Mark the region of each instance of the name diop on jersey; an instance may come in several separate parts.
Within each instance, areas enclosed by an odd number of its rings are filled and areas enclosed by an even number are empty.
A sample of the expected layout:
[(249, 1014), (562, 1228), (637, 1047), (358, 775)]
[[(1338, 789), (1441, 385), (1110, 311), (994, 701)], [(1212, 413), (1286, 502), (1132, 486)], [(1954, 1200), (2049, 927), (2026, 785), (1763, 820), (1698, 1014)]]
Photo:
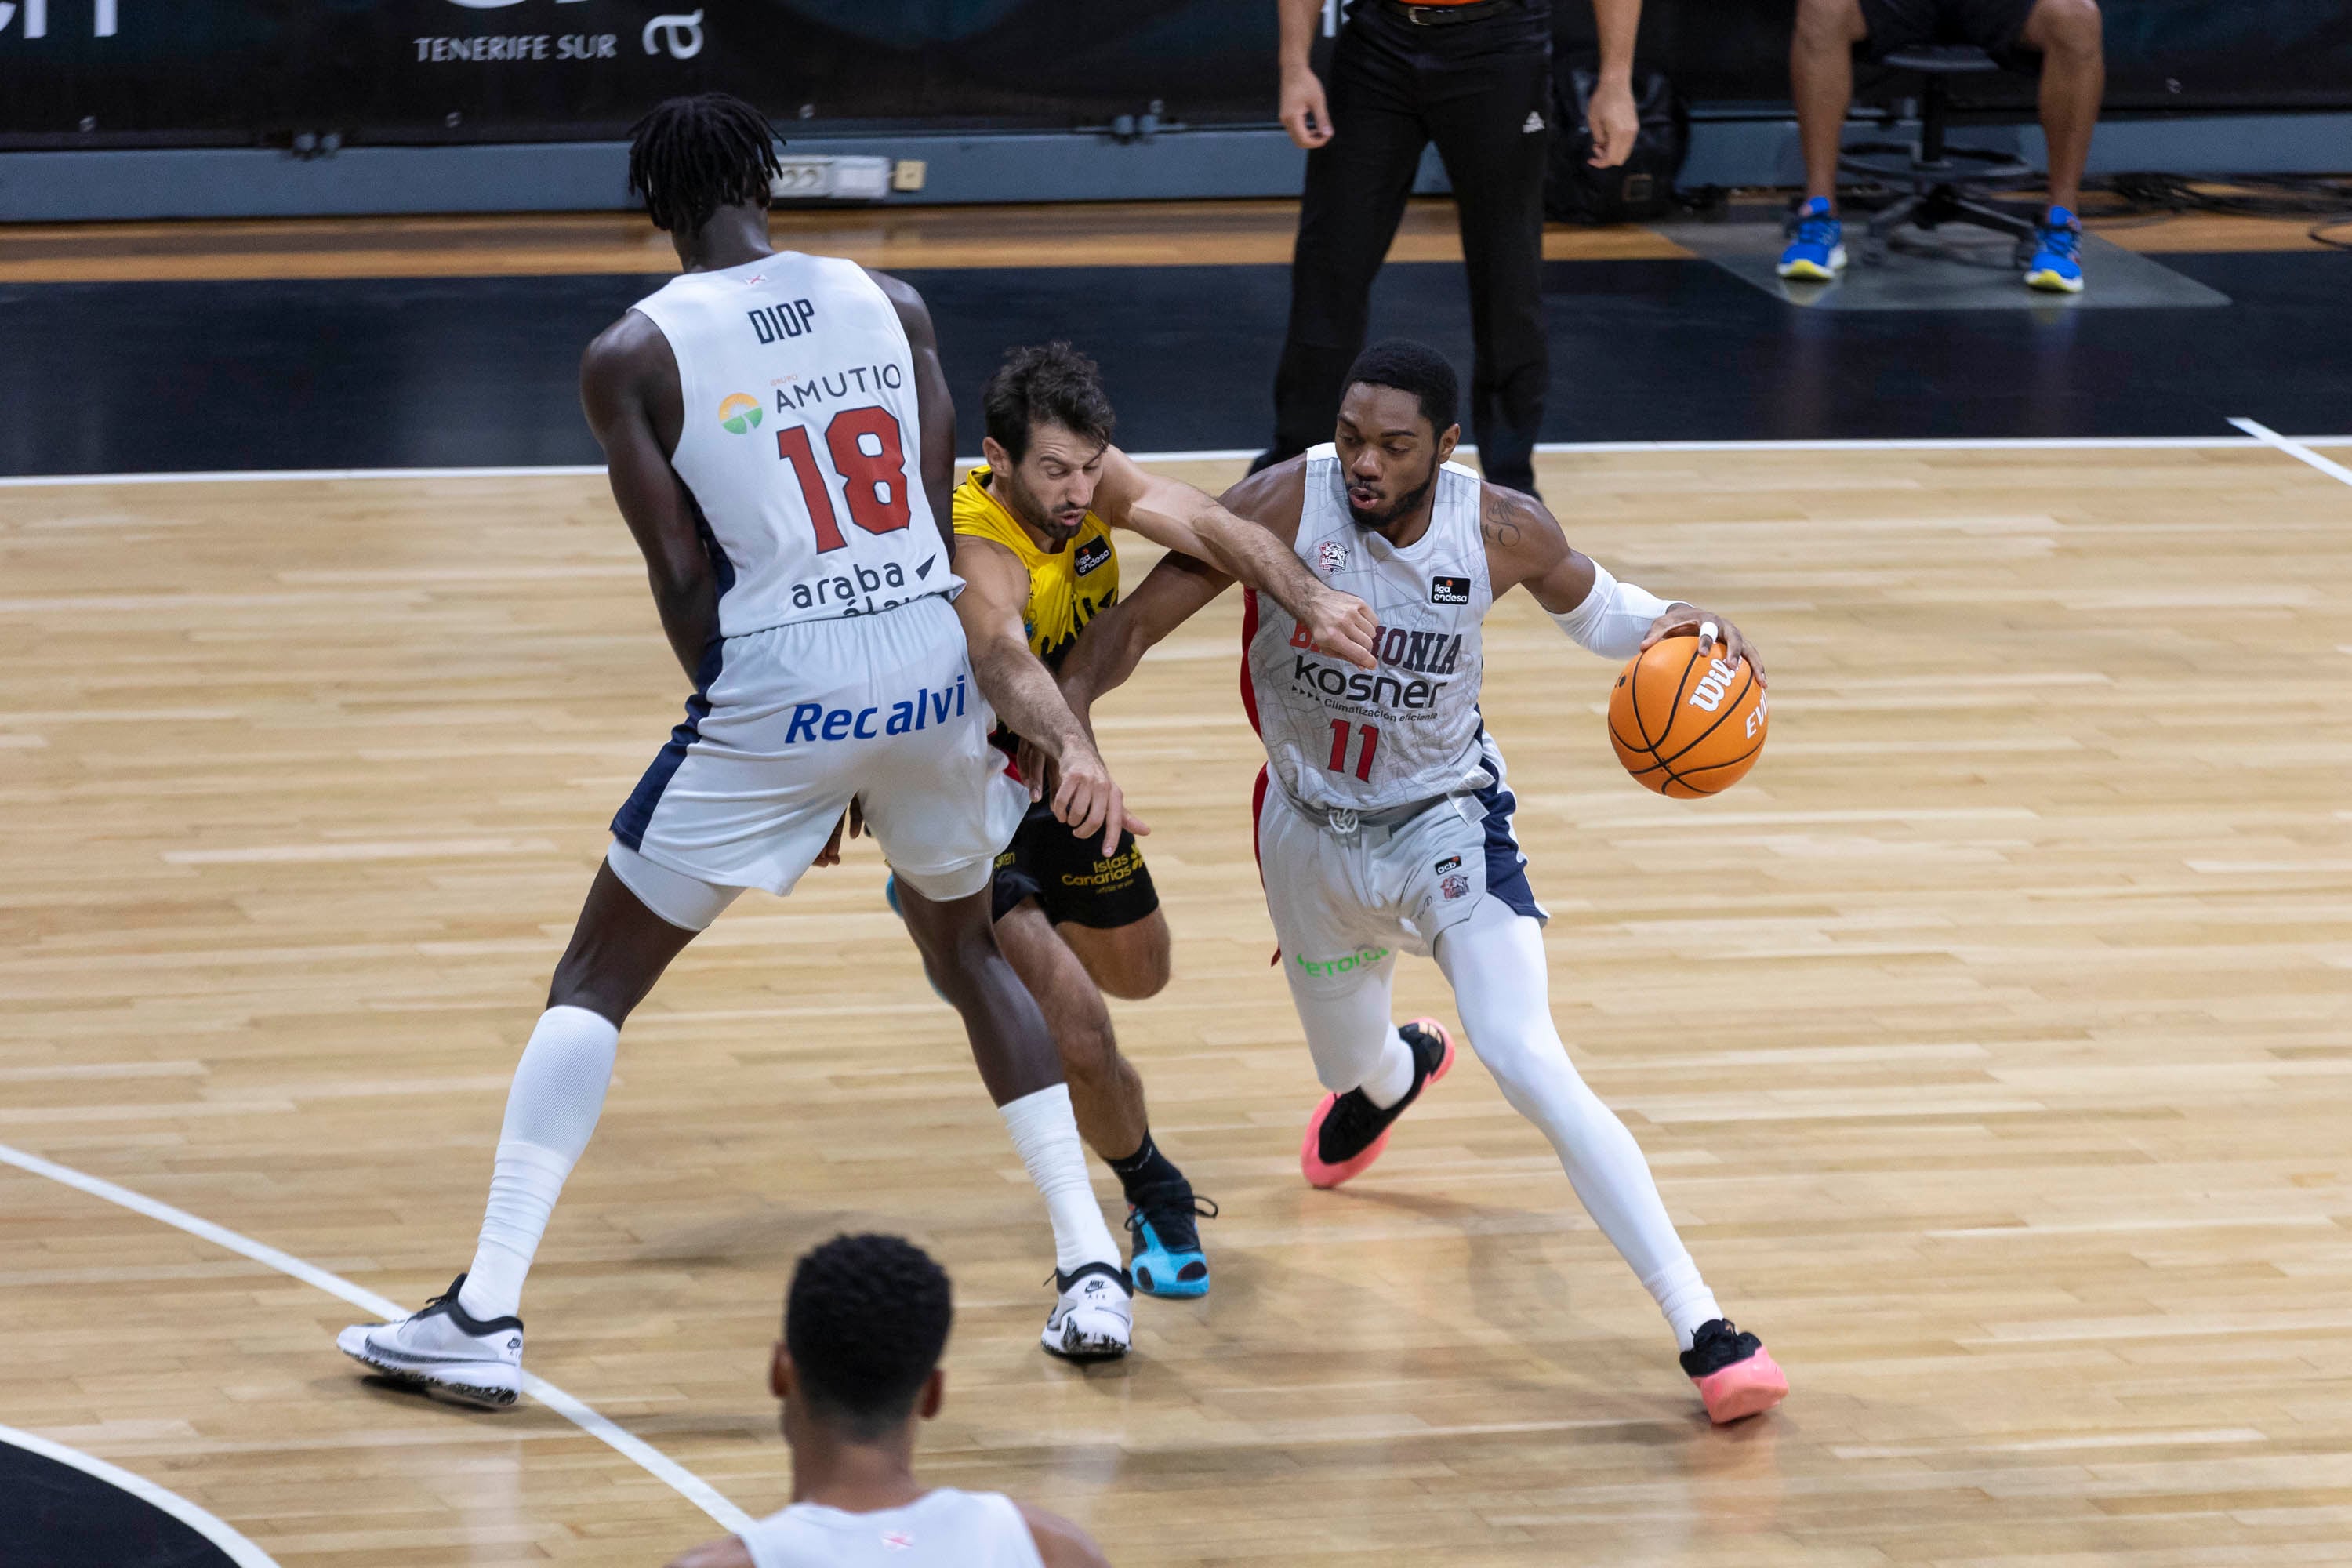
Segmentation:
[(808, 702), (795, 704), (783, 743), (864, 740), (918, 731), (966, 712), (967, 679), (960, 676), (953, 685), (934, 690), (925, 687), (910, 699), (889, 704), (887, 721), (880, 720), (884, 706), (877, 704), (855, 709)]
[(1391, 627), (1376, 628), (1372, 643), (1383, 669), (1380, 671), (1344, 668), (1311, 659), (1314, 643), (1303, 625), (1295, 629), (1289, 644), (1295, 649), (1309, 649), (1296, 656), (1292, 679), (1295, 689), (1324, 698), (1405, 711), (1434, 707), (1440, 682), (1423, 679), (1406, 679), (1385, 671), (1394, 668), (1411, 676), (1447, 677), (1454, 674), (1464, 640), (1463, 635)]

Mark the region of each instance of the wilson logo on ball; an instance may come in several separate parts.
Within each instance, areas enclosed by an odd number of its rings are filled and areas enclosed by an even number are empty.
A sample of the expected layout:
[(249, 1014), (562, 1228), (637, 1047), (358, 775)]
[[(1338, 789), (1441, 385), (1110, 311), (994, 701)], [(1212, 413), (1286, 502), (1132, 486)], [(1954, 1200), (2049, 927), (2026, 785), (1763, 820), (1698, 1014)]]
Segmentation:
[(1610, 691), (1609, 729), (1612, 746), (1631, 776), (1649, 789), (1677, 799), (1716, 794), (1743, 777), (1760, 754), (1769, 725), (1764, 690), (1749, 664), (1699, 652), (1695, 637), (1668, 637), (1628, 663)]
[(1689, 704), (1711, 713), (1716, 711), (1737, 673), (1737, 667), (1727, 666), (1719, 658), (1713, 659), (1709, 669), (1692, 690), (1688, 700)]

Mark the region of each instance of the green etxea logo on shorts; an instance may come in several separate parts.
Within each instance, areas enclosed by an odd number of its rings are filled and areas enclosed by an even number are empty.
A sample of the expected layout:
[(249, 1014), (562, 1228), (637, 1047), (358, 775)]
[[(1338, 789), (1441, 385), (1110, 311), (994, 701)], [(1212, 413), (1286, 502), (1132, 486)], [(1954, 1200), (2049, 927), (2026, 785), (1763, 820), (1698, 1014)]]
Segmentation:
[(748, 395), (739, 393), (726, 396), (719, 405), (719, 415), (722, 428), (732, 434), (744, 434), (760, 426), (763, 416), (760, 402)]
[(1334, 958), (1316, 959), (1298, 954), (1293, 960), (1303, 972), (1312, 974), (1326, 976), (1343, 974), (1376, 964), (1390, 956), (1391, 949), (1367, 946), (1350, 954)]

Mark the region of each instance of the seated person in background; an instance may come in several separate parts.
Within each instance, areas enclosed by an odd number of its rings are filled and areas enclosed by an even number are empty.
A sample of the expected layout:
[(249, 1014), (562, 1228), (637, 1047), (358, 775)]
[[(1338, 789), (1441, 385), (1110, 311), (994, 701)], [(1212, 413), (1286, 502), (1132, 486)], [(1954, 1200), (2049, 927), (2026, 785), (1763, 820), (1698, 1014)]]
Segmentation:
[(1805, 163), (1806, 199), (1794, 216), (1794, 233), (1777, 268), (1782, 278), (1827, 281), (1847, 262), (1834, 202), (1841, 132), (1852, 95), (1853, 52), (1858, 43), (1874, 62), (1896, 50), (1958, 42), (1974, 44), (2007, 66), (2036, 53), (2041, 57), (2039, 114), (2047, 142), (2049, 204), (2025, 279), (2033, 289), (2078, 293), (2084, 285), (2077, 251), (2081, 228), (2074, 211), (2104, 87), (2101, 16), (2095, 0), (1798, 0), (1790, 69)]
[(950, 1287), (942, 1268), (919, 1248), (897, 1237), (869, 1234), (836, 1237), (801, 1258), (789, 1289), (782, 1342), (774, 1350), (769, 1375), (793, 1462), (792, 1505), (737, 1534), (698, 1547), (674, 1561), (670, 1568), (1108, 1568), (1107, 1561), (1075, 1524), (996, 1494), (925, 1488), (910, 1473), (917, 1426), (939, 1414), (944, 1377), (938, 1365), (951, 1319)]

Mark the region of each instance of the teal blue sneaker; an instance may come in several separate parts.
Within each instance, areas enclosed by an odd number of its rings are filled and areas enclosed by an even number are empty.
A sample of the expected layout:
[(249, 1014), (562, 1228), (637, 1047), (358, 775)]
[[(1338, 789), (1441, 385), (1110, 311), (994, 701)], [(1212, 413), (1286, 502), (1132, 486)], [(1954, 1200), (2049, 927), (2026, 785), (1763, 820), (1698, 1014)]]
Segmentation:
[(1780, 278), (1806, 281), (1830, 282), (1847, 266), (1847, 254), (1842, 243), (1842, 226), (1826, 197), (1813, 197), (1805, 202), (1789, 219), (1786, 226), (1790, 237), (1780, 257), (1777, 269)]
[(1213, 1200), (1196, 1198), (1188, 1184), (1179, 1183), (1141, 1193), (1142, 1203), (1130, 1205), (1126, 1223), (1132, 1238), (1129, 1270), (1138, 1292), (1162, 1298), (1191, 1299), (1205, 1296), (1211, 1286), (1210, 1270), (1198, 1236), (1197, 1218), (1215, 1217), (1219, 1211)]
[(2024, 279), (2029, 287), (2041, 290), (2079, 294), (2085, 285), (2079, 259), (2080, 223), (2074, 214), (2063, 207), (2052, 206), (2039, 226), (2036, 249), (2028, 265)]

